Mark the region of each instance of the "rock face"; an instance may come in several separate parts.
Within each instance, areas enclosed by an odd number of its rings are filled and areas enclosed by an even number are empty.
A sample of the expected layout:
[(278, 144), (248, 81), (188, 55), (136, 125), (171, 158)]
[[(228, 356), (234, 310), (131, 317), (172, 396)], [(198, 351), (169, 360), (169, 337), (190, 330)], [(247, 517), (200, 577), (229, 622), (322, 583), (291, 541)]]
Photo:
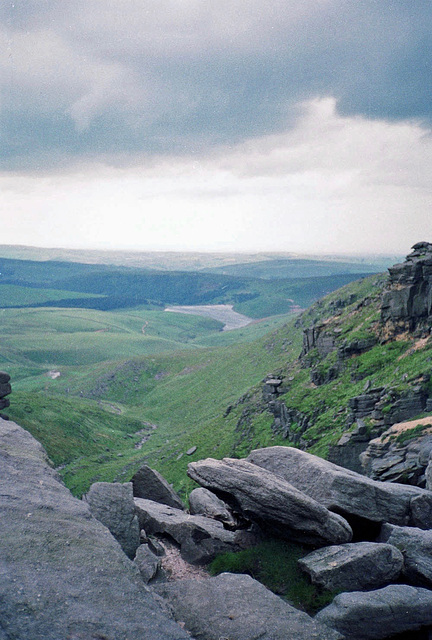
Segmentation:
[(398, 549), (390, 544), (384, 544), (368, 542), (362, 542), (342, 545), (336, 545), (317, 550), (299, 560), (299, 565), (310, 577), (313, 583), (321, 586), (330, 591), (356, 591), (377, 588), (388, 584), (397, 579), (402, 569), (404, 562), (404, 557)]
[(223, 524), (212, 519), (197, 515), (190, 515), (181, 510), (148, 500), (134, 498), (140, 526), (149, 534), (170, 535), (180, 546), (181, 554), (184, 559), (193, 564), (203, 564), (211, 561), (218, 554), (230, 551), (238, 551), (242, 548), (241, 535), (225, 529)]
[[(10, 378), (9, 374), (4, 372), (0, 372), (0, 411), (10, 406), (10, 402), (7, 397), (11, 392)], [(0, 418), (7, 419), (9, 418), (4, 414), (0, 414)]]
[(295, 539), (319, 546), (350, 541), (352, 536), (351, 529), (346, 521), (291, 485), (280, 477), (244, 460), (225, 459), (221, 461), (208, 459), (188, 464), (188, 475), (200, 484), (224, 496), (238, 508), (244, 516), (258, 523), (264, 523), (267, 529), (272, 528), (288, 539)]
[(140, 542), (140, 533), (138, 519), (136, 515), (131, 483), (122, 484), (102, 482), (98, 482), (93, 484), (85, 497), (91, 512), (94, 517), (107, 527), (120, 544), (126, 554), (129, 558), (133, 559)]
[(428, 590), (404, 585), (392, 585), (376, 591), (344, 593), (336, 597), (332, 604), (320, 611), (315, 617), (315, 621), (335, 629), (345, 636), (350, 640), (377, 640), (432, 625), (432, 592)]
[(189, 498), (190, 513), (194, 515), (200, 515), (217, 520), (223, 523), (229, 528), (235, 528), (237, 521), (234, 517), (228, 506), (213, 493), (207, 489), (201, 487), (195, 489), (190, 493)]
[(402, 552), (404, 559), (404, 563), (403, 574), (409, 582), (416, 585), (432, 587), (432, 530), (426, 530), (410, 527), (401, 527), (388, 524), (384, 524), (380, 536), (380, 540), (396, 546)]
[(168, 505), (177, 509), (184, 509), (184, 506), (180, 498), (160, 473), (152, 469), (144, 464), (131, 479), (133, 487), (133, 494), (135, 497), (142, 498)]
[(420, 242), (413, 246), (413, 252), (406, 259), (404, 263), (395, 265), (389, 269), (389, 282), (387, 290), (383, 296), (381, 314), (382, 321), (386, 326), (388, 332), (395, 333), (425, 329), (427, 330), (432, 319), (432, 244), (425, 242)]
[(1, 638), (19, 640), (49, 640), (94, 638), (140, 640), (186, 640), (187, 634), (164, 612), (143, 583), (138, 570), (127, 557), (106, 527), (92, 517), (88, 506), (85, 502), (75, 499), (60, 481), (55, 471), (49, 466), (45, 452), (32, 436), (13, 422), (0, 420), (0, 503), (2, 514), (0, 521), (0, 566)]
[(432, 528), (432, 493), (416, 487), (386, 482), (374, 481), (352, 471), (345, 469), (311, 454), (289, 447), (278, 446), (255, 450), (248, 457), (249, 461), (275, 474), (329, 509), (344, 514), (357, 516), (376, 522), (387, 522), (403, 525), (411, 524), (423, 528)]
[(249, 576), (224, 573), (214, 578), (202, 581), (189, 580), (163, 584), (157, 587), (158, 592), (169, 601), (177, 621), (185, 623), (186, 628), (197, 638), (204, 640), (219, 640), (223, 639), (236, 640), (337, 640), (342, 637), (333, 630), (316, 622), (306, 614), (292, 607)]

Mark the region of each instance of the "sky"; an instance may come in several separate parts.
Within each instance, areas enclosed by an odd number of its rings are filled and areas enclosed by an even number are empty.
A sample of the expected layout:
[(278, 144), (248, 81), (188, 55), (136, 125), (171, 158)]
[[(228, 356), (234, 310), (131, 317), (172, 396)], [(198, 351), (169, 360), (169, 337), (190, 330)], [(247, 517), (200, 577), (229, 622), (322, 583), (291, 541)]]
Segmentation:
[(0, 29), (3, 44), (0, 62), (0, 243), (51, 247), (199, 251), (281, 251), (313, 254), (406, 253), (415, 242), (432, 239), (432, 15), (430, 0), (179, 0), (4, 0), (0, 7)]

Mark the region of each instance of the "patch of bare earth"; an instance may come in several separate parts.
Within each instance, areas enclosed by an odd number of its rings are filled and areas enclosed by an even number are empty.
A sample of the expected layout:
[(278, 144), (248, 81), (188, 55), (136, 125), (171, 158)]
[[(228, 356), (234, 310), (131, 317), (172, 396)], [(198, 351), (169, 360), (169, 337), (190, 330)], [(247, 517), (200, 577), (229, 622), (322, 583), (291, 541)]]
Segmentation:
[(407, 351), (399, 356), (398, 360), (400, 360), (415, 352), (424, 348), (425, 348), (430, 339), (428, 335), (427, 337), (421, 338), (416, 341)]
[(162, 569), (166, 572), (168, 581), (173, 581), (186, 579), (203, 580), (210, 577), (209, 573), (201, 567), (195, 566), (188, 563), (181, 557), (179, 548), (175, 544), (165, 540), (166, 541), (160, 541), (165, 550), (165, 554), (161, 559), (161, 563)]
[(387, 442), (390, 438), (398, 435), (406, 431), (412, 430), (419, 425), (426, 427), (421, 434), (424, 435), (432, 433), (432, 415), (427, 417), (415, 420), (407, 421), (394, 424), (391, 428), (386, 431), (381, 438), (381, 442)]

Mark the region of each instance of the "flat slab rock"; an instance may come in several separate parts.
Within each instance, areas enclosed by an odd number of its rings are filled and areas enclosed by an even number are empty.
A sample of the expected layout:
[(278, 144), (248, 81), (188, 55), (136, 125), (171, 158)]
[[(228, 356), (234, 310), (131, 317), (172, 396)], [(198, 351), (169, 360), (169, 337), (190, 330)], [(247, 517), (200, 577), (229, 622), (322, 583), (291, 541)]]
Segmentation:
[(73, 497), (50, 466), (45, 452), (40, 444), (27, 432), (13, 422), (0, 420), (0, 506), (2, 514), (0, 521), (0, 591), (1, 613), (0, 637), (5, 639), (24, 640), (46, 640), (103, 638), (107, 640), (185, 640), (189, 637), (164, 611), (143, 583), (138, 570), (126, 556), (106, 527), (92, 517), (88, 505)]
[(397, 579), (403, 567), (404, 561), (403, 555), (396, 547), (389, 544), (366, 542), (330, 546), (315, 551), (302, 558), (297, 564), (310, 576), (312, 582), (330, 591), (356, 591), (377, 588), (388, 584)]
[(404, 563), (403, 574), (408, 582), (421, 586), (432, 587), (432, 530), (424, 530), (413, 527), (402, 527), (394, 525), (386, 524), (381, 528), (380, 540), (396, 546), (402, 552), (404, 559)]
[(225, 458), (221, 461), (211, 458), (188, 464), (188, 475), (202, 486), (230, 497), (242, 513), (247, 517), (260, 523), (264, 522), (267, 528), (273, 527), (283, 537), (321, 546), (328, 544), (349, 542), (352, 537), (352, 530), (346, 521), (340, 516), (331, 512), (315, 500), (274, 474), (247, 461)]
[(375, 481), (306, 452), (291, 447), (275, 446), (252, 451), (246, 460), (279, 476), (330, 510), (351, 514), (377, 522), (389, 522), (395, 524), (417, 526), (424, 529), (432, 528), (432, 492), (417, 487), (387, 482)]
[(193, 564), (205, 564), (214, 559), (218, 554), (230, 551), (238, 551), (242, 548), (242, 532), (235, 532), (226, 530), (221, 522), (202, 516), (189, 514), (184, 511), (142, 498), (134, 498), (135, 504), (140, 526), (148, 535), (167, 534), (173, 538), (180, 546), (181, 555), (187, 561)]
[(335, 598), (332, 604), (322, 610), (315, 616), (314, 620), (335, 629), (345, 636), (350, 640), (379, 640), (402, 633), (432, 626), (432, 592), (426, 589), (413, 587), (406, 585), (391, 585), (381, 589), (367, 592), (354, 592), (341, 594)]
[(314, 621), (311, 617), (289, 605), (248, 575), (223, 573), (216, 577), (201, 581), (189, 580), (161, 584), (155, 587), (158, 593), (168, 601), (173, 610), (176, 621), (184, 623), (189, 632), (199, 640), (338, 640), (343, 637), (333, 630)]

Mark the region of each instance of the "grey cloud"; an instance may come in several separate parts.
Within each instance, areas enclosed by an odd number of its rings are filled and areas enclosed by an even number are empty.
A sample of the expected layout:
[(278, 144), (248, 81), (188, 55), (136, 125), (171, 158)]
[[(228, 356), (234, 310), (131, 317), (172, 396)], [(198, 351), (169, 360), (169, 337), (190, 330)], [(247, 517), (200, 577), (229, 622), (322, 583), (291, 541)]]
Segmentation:
[(234, 143), (286, 128), (296, 115), (296, 105), (303, 100), (321, 96), (335, 96), (341, 113), (394, 120), (409, 118), (431, 121), (431, 14), (429, 1), (418, 0), (414, 3), (394, 0), (365, 0), (360, 3), (346, 0), (295, 1), (220, 0), (208, 4), (192, 0), (181, 5), (167, 0), (132, 0), (122, 3), (105, 0), (83, 1), (17, 0), (1, 8), (0, 16), (9, 32), (10, 56), (2, 72), (4, 139), (1, 166), (18, 169), (86, 157), (105, 158), (110, 162), (133, 163), (142, 155), (159, 153), (195, 154), (213, 145)]

